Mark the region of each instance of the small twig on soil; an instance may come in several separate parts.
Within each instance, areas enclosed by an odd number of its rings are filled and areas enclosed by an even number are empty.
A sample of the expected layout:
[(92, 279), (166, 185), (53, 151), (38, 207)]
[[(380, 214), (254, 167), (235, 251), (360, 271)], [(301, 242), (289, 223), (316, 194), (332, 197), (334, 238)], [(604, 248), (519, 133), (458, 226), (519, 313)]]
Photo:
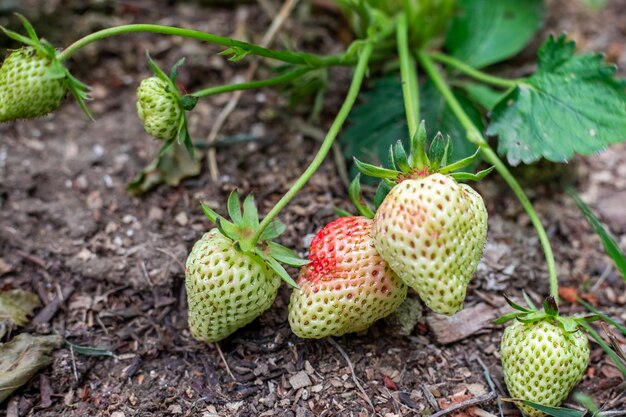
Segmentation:
[(179, 260), (175, 255), (170, 252), (164, 249), (156, 247), (155, 250), (169, 256), (170, 258), (180, 266), (182, 271), (185, 271), (185, 267), (184, 263)]
[(423, 385), (425, 386), (422, 386), (422, 391), (426, 399), (429, 404), (435, 411), (439, 411), (440, 409), (439, 405), (428, 387), (428, 386)]
[(479, 396), (473, 398), (454, 405), (431, 415), (430, 417), (441, 417), (455, 412), (462, 409), (492, 401), (497, 398), (497, 394), (493, 391), (489, 393)]
[(239, 382), (232, 372), (224, 355), (219, 344), (218, 342), (212, 344), (216, 347), (216, 348), (219, 354), (227, 372), (232, 379), (236, 382), (238, 383)]
[[(271, 26), (265, 34), (261, 42), (260, 46), (265, 47), (269, 47), (282, 26), (299, 0), (287, 0), (273, 20)], [(245, 90), (238, 90), (233, 93), (230, 100), (216, 119), (207, 138), (207, 142), (211, 144), (215, 141), (223, 125), (237, 105)], [(207, 161), (211, 177), (214, 182), (217, 182), (219, 178), (219, 172), (217, 164), (215, 147), (210, 147), (207, 153)], [(254, 60), (250, 65), (245, 75), (245, 81), (250, 81), (253, 77), (259, 65), (259, 60)]]
[(69, 345), (70, 349), (71, 359), (73, 374), (76, 382), (80, 381), (79, 380), (78, 373), (77, 371), (75, 358), (73, 346), (72, 344)]
[(374, 412), (375, 410), (374, 405), (364, 389), (358, 380), (355, 372), (354, 367), (348, 355), (343, 349), (332, 337), (328, 337), (327, 339), (330, 344), (337, 349), (347, 363), (351, 373), (353, 381), (360, 391), (364, 398), (368, 403)]
[(47, 323), (55, 316), (63, 302), (71, 296), (75, 289), (73, 285), (68, 285), (62, 289), (55, 299), (46, 305), (37, 315), (31, 322), (31, 326), (35, 326)]
[[(497, 394), (497, 390), (488, 368), (484, 362), (477, 356), (473, 357), (479, 364), (483, 369), (485, 378), (490, 388), (491, 392)], [(498, 406), (499, 412), (501, 417), (504, 417), (504, 413), (500, 399), (496, 395), (496, 401)]]

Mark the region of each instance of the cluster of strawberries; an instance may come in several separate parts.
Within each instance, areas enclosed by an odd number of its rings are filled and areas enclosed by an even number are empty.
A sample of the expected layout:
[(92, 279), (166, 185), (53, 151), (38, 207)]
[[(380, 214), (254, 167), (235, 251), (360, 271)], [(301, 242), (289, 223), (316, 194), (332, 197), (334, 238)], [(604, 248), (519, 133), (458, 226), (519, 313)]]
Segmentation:
[[(246, 198), (242, 208), (236, 195), (232, 195), (228, 203), (230, 222), (203, 205), (206, 215), (218, 226), (205, 234), (194, 246), (186, 263), (186, 281), (189, 309), (189, 324), (193, 337), (206, 342), (218, 342), (255, 319), (272, 305), (282, 279), (294, 287), (289, 308), (289, 322), (294, 333), (303, 338), (319, 338), (361, 331), (399, 308), (411, 287), (427, 306), (437, 313), (454, 314), (462, 308), (468, 283), (474, 274), (483, 251), (487, 232), (487, 213), (481, 197), (469, 186), (457, 183), (457, 179), (481, 179), (489, 170), (474, 175), (454, 172), (468, 163), (469, 159), (447, 165), (447, 146), (431, 146), (435, 151), (425, 154), (425, 132), (423, 125), (412, 140), (409, 155), (399, 144), (392, 148), (392, 169), (376, 167), (356, 161), (362, 173), (382, 178), (390, 190), (375, 212), (370, 209), (360, 211), (362, 215), (339, 218), (323, 228), (312, 241), (307, 260), (303, 260), (290, 250), (274, 242), (286, 227), (275, 220), (262, 230), (253, 198)], [(548, 406), (558, 406), (582, 377), (589, 361), (588, 341), (575, 320), (559, 316), (555, 306), (541, 311), (517, 307), (521, 311), (504, 318), (517, 320), (505, 329), (501, 352), (505, 380), (510, 391), (526, 414), (537, 417), (543, 414), (521, 400), (531, 401)], [(41, 116), (55, 110), (69, 90), (82, 103), (87, 88), (73, 78), (57, 59), (55, 50), (39, 42), (33, 30), (30, 39), (19, 39), (30, 45), (10, 53), (0, 69), (0, 122)], [(156, 138), (170, 141), (184, 136), (187, 144), (185, 110), (189, 110), (195, 102), (186, 103), (174, 84), (175, 72), (170, 78), (156, 70), (156, 76), (143, 81), (139, 87), (137, 109), (147, 132)], [(302, 268), (296, 282), (290, 278), (281, 263)]]

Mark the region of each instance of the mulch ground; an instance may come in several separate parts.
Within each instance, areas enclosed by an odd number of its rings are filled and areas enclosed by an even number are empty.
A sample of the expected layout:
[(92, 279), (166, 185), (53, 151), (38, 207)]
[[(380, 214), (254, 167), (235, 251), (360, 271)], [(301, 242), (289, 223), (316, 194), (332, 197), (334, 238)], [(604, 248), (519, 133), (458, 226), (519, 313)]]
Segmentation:
[[(162, 187), (140, 199), (126, 193), (126, 185), (153, 156), (159, 146), (147, 137), (135, 115), (134, 89), (149, 73), (143, 53), (147, 49), (165, 68), (183, 55), (188, 58), (180, 77), (189, 89), (229, 82), (246, 71), (247, 62), (232, 64), (215, 55), (219, 49), (190, 41), (147, 35), (134, 35), (103, 42), (78, 54), (73, 62), (75, 73), (93, 87), (96, 122), (87, 121), (71, 100), (50, 118), (0, 125), (0, 289), (19, 288), (34, 291), (49, 308), (26, 331), (42, 334), (57, 332), (72, 343), (112, 350), (116, 357), (85, 356), (63, 348), (55, 353), (53, 364), (5, 402), (1, 416), (313, 416), (370, 416), (429, 415), (456, 403), (478, 398), (476, 406), (465, 411), (466, 415), (484, 417), (500, 413), (492, 392), (506, 396), (498, 353), (502, 327), (490, 324), (490, 319), (504, 303), (502, 293), (520, 296), (522, 288), (538, 301), (548, 293), (547, 274), (541, 249), (530, 223), (514, 196), (495, 175), (477, 186), (490, 212), (488, 245), (466, 301), (466, 312), (455, 335), (451, 325), (427, 310), (406, 337), (389, 321), (380, 321), (365, 333), (329, 340), (302, 340), (292, 334), (286, 321), (289, 290), (283, 286), (272, 309), (218, 346), (194, 342), (187, 329), (183, 263), (190, 247), (210, 225), (197, 204), (202, 200), (222, 213), (229, 191), (254, 192), (262, 213), (268, 211), (305, 167), (320, 144), (295, 119), (306, 120), (306, 108), (289, 109), (284, 97), (271, 90), (246, 94), (221, 132), (222, 139), (244, 134), (257, 140), (218, 149), (219, 182), (212, 181), (207, 170), (177, 187)], [(556, 181), (526, 185), (553, 242), (564, 295), (578, 294), (621, 321), (626, 320), (626, 285), (603, 252), (600, 242)], [(271, 21), (258, 5), (242, 5), (237, 8), (207, 8), (186, 1), (174, 6), (145, 0), (133, 2), (105, 2), (51, 2), (39, 20), (47, 37), (62, 44), (89, 31), (114, 24), (140, 21), (191, 27), (224, 35), (237, 31), (258, 41)], [(626, 247), (626, 145), (617, 145), (600, 154), (572, 160), (565, 173)], [(551, 1), (545, 32), (568, 31), (584, 49), (602, 50), (612, 60), (626, 67), (626, 8), (623, 1), (610, 2), (606, 10), (597, 14), (572, 1)], [(333, 158), (329, 158), (312, 180), (279, 217), (289, 226), (280, 242), (304, 254), (312, 234), (335, 216), (333, 206), (350, 207)], [(335, 53), (345, 47), (336, 40), (340, 25), (335, 15), (301, 6), (283, 30), (296, 47)], [(626, 409), (626, 398), (617, 389), (623, 378), (598, 346), (592, 345), (592, 362), (578, 389), (613, 410)], [(190, 120), (193, 137), (205, 137), (228, 98), (219, 96), (200, 102)], [(334, 70), (319, 127), (326, 128), (341, 102), (349, 72)], [(512, 405), (502, 403), (505, 415), (519, 415)], [(580, 307), (564, 303), (566, 312), (581, 312)], [(471, 320), (484, 322), (468, 330)]]

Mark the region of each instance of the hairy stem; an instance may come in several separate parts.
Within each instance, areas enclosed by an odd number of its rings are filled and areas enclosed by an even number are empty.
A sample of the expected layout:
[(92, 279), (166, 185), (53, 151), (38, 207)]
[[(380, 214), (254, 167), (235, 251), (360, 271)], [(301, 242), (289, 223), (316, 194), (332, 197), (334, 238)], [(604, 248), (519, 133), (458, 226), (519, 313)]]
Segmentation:
[(478, 70), (451, 56), (440, 53), (431, 53), (429, 57), (434, 60), (456, 69), (465, 74), (477, 80), (487, 84), (490, 84), (497, 87), (510, 88), (517, 86), (517, 81), (502, 78), (490, 75)]
[(60, 61), (66, 60), (83, 47), (93, 42), (110, 37), (130, 33), (146, 32), (185, 37), (215, 44), (230, 48), (239, 48), (252, 54), (292, 64), (304, 65), (310, 67), (323, 67), (335, 65), (350, 65), (354, 63), (346, 59), (344, 54), (335, 55), (324, 57), (306, 53), (286, 51), (276, 51), (245, 42), (200, 31), (168, 26), (149, 24), (130, 24), (109, 28), (92, 33), (76, 41), (57, 56)]
[(373, 50), (374, 43), (370, 41), (365, 44), (359, 56), (358, 60), (348, 93), (317, 154), (307, 168), (287, 192), (276, 204), (262, 221), (251, 241), (254, 246), (264, 230), (278, 214), (295, 196), (299, 192), (321, 165), (331, 148), (334, 141), (339, 133), (353, 106), (357, 98), (368, 67), (368, 63)]
[(192, 96), (200, 98), (218, 94), (242, 90), (247, 90), (263, 88), (284, 84), (312, 70), (308, 67), (302, 67), (270, 79), (246, 82), (211, 87), (197, 91), (191, 94)]
[(546, 232), (536, 211), (521, 187), (506, 166), (489, 145), (481, 133), (464, 110), (437, 68), (430, 56), (425, 51), (419, 51), (418, 56), (424, 69), (436, 86), (459, 121), (466, 130), (468, 140), (478, 146), (484, 159), (493, 165), (515, 194), (527, 213), (537, 233), (546, 258), (550, 284), (550, 293), (558, 303), (558, 280), (553, 252)]
[(410, 136), (414, 135), (417, 130), (419, 122), (419, 96), (418, 81), (416, 67), (413, 57), (409, 51), (407, 15), (403, 13), (398, 17), (397, 40), (397, 45), (400, 63), (400, 69), (405, 108), (409, 132)]

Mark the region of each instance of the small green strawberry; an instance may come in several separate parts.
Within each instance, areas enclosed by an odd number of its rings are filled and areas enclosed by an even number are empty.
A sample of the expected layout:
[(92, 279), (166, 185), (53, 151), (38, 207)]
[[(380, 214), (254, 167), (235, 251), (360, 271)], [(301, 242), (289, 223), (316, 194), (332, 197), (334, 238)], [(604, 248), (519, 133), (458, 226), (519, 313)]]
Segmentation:
[(198, 99), (188, 95), (182, 95), (176, 84), (177, 73), (178, 69), (184, 62), (184, 58), (178, 61), (173, 67), (168, 77), (147, 54), (148, 64), (155, 75), (143, 80), (137, 90), (137, 101), (136, 106), (139, 119), (143, 122), (145, 131), (151, 136), (157, 139), (166, 141), (164, 148), (170, 146), (176, 139), (180, 145), (184, 143), (189, 153), (193, 158), (194, 150), (187, 128), (186, 111), (193, 109)]
[(143, 121), (145, 130), (150, 135), (155, 138), (163, 140), (171, 140), (177, 136), (179, 126), (179, 122), (181, 115), (184, 111), (180, 106), (178, 93), (175, 91), (171, 91), (171, 86), (166, 82), (156, 77), (151, 77), (143, 80), (137, 90), (137, 110), (139, 118)]
[(0, 104), (0, 122), (40, 117), (57, 109), (67, 92), (67, 87), (64, 79), (55, 78), (48, 76), (53, 62), (48, 56), (39, 53), (34, 47), (25, 47), (14, 51), (5, 59), (0, 70), (0, 93), (2, 97)]
[(487, 212), (481, 197), (469, 186), (457, 183), (456, 179), (480, 180), (491, 169), (474, 174), (452, 172), (471, 163), (473, 157), (445, 166), (449, 152), (450, 142), (439, 135), (431, 143), (429, 159), (424, 150), (426, 138), (423, 122), (411, 143), (411, 153), (407, 156), (400, 141), (393, 147), (391, 153), (392, 164), (396, 169), (385, 169), (356, 161), (357, 167), (365, 174), (383, 178), (391, 189), (377, 209), (374, 219), (373, 234), (376, 249), (400, 278), (418, 293), (423, 302), (436, 313), (452, 315), (462, 309), (468, 283), (474, 274), (483, 252), (487, 233)]
[(204, 235), (193, 247), (186, 261), (185, 281), (189, 311), (188, 321), (192, 336), (196, 339), (209, 343), (224, 339), (238, 329), (250, 323), (272, 305), (282, 279), (292, 286), (298, 287), (279, 262), (300, 267), (308, 262), (299, 258), (290, 250), (272, 241), (284, 231), (285, 226), (275, 220), (264, 231), (257, 242), (250, 241), (260, 226), (253, 197), (249, 196), (244, 200), (242, 211), (237, 193), (232, 193), (228, 201), (228, 210), (232, 223), (220, 217), (211, 209), (202, 205), (204, 213), (218, 226)]
[(289, 308), (289, 322), (293, 332), (301, 338), (320, 338), (328, 336), (340, 336), (346, 333), (365, 330), (378, 320), (393, 312), (406, 298), (407, 288), (375, 250), (372, 239), (372, 220), (361, 216), (340, 217), (327, 225), (312, 240), (308, 259), (310, 263), (302, 268), (297, 281), (300, 289), (292, 292)]
[(46, 40), (40, 40), (31, 24), (23, 16), (18, 15), (29, 37), (1, 28), (7, 36), (27, 45), (11, 52), (0, 67), (0, 122), (41, 117), (57, 109), (69, 90), (74, 96), (87, 115), (90, 115), (84, 101), (88, 98), (88, 87), (72, 76), (57, 57), (57, 51)]
[(531, 417), (542, 417), (546, 414), (520, 400), (528, 401), (548, 407), (558, 407), (582, 378), (588, 365), (590, 352), (587, 337), (579, 327), (577, 319), (559, 316), (554, 299), (549, 298), (544, 305), (544, 311), (530, 310), (511, 303), (514, 307), (522, 312), (505, 316), (497, 322), (501, 323), (514, 318), (515, 322), (509, 325), (504, 332), (501, 344), (501, 356), (504, 378), (510, 394), (522, 412)]

